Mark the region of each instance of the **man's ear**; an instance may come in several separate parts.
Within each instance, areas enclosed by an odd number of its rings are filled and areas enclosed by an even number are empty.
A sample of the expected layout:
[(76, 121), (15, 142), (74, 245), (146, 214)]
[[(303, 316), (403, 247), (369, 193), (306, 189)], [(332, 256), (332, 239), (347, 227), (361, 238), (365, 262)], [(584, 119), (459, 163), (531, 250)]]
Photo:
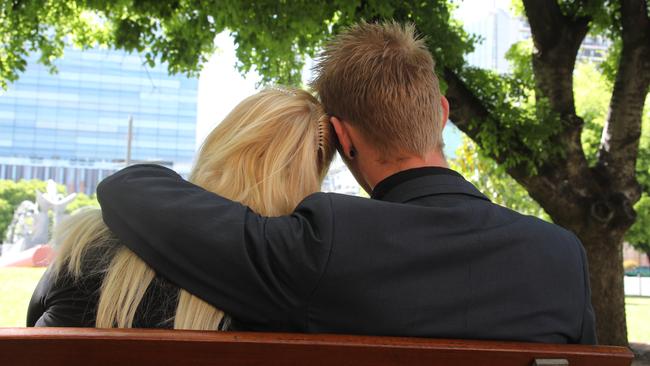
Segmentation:
[(445, 96), (441, 96), (442, 114), (442, 125), (443, 129), (445, 127), (449, 117), (450, 106), (448, 101)]
[(330, 121), (333, 127), (340, 145), (340, 149), (339, 153), (348, 159), (351, 159), (350, 152), (353, 148), (353, 146), (348, 129), (345, 123), (338, 118), (333, 116), (334, 117), (330, 117)]

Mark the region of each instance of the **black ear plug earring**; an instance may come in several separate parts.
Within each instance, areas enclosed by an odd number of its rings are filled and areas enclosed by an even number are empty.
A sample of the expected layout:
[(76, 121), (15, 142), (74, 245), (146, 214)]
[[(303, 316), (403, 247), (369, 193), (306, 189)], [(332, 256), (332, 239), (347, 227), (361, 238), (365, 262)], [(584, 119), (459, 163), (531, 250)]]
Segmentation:
[(356, 154), (356, 150), (353, 148), (351, 148), (349, 152), (349, 155), (351, 159), (355, 158)]

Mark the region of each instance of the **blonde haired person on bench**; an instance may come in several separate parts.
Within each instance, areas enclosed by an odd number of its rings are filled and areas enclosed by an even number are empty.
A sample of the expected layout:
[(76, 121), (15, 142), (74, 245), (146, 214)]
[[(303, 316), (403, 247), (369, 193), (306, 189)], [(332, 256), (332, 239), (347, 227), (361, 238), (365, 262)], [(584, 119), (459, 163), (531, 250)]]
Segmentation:
[[(103, 223), (101, 210), (93, 209), (74, 214), (55, 234), (55, 240), (58, 245), (58, 256), (41, 280), (30, 301), (27, 326), (64, 326), (112, 328), (151, 327), (209, 330), (228, 328), (229, 318), (221, 311), (162, 277), (123, 244)], [(271, 88), (243, 100), (211, 133), (204, 142), (189, 180), (205, 189), (246, 205), (265, 216), (277, 216), (291, 213), (297, 204), (308, 195), (319, 190), (334, 153), (328, 120), (319, 102), (310, 94), (302, 90)], [(204, 234), (196, 227), (197, 232), (183, 240), (187, 246), (203, 245), (192, 236)], [(237, 279), (224, 274), (224, 279), (236, 283)], [(163, 205), (170, 204), (179, 197), (170, 197)], [(161, 211), (156, 214), (166, 216), (169, 212)], [(194, 248), (208, 252), (211, 248)], [(219, 245), (232, 245), (225, 242)]]

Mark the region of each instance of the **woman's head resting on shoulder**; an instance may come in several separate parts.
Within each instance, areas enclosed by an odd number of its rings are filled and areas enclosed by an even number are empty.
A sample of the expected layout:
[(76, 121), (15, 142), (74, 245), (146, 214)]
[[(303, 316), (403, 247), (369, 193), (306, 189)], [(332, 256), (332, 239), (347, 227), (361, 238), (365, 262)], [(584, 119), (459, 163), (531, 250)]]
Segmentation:
[[(249, 206), (260, 214), (270, 216), (290, 214), (297, 204), (308, 195), (319, 190), (334, 153), (331, 128), (327, 117), (318, 101), (310, 94), (301, 90), (273, 88), (259, 92), (239, 103), (221, 123), (207, 137), (196, 160), (190, 180), (206, 189)], [(95, 274), (103, 276), (96, 316), (96, 327), (132, 327), (139, 307), (156, 274), (153, 270), (113, 236), (103, 222), (100, 210), (96, 209), (75, 214), (55, 231), (55, 239), (59, 244), (59, 254), (53, 266), (56, 276), (65, 268), (75, 280)], [(172, 319), (175, 329), (216, 330), (223, 319), (223, 312), (184, 290), (179, 290), (175, 315), (157, 326), (167, 327)]]
[(278, 88), (268, 88), (241, 101), (206, 138), (196, 159), (190, 180), (203, 188), (244, 204), (261, 214), (268, 216), (277, 216), (290, 213), (300, 201), (310, 194), (318, 191), (334, 154), (331, 129), (327, 116), (319, 102), (309, 93), (300, 89)]

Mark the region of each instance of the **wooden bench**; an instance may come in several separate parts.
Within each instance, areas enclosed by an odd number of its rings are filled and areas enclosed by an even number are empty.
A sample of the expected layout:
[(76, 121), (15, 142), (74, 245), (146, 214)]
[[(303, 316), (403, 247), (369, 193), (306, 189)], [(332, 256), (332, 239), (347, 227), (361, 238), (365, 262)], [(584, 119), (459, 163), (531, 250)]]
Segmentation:
[(607, 366), (630, 365), (633, 355), (626, 347), (559, 345), (505, 342), (386, 337), (265, 333), (213, 332), (130, 329), (47, 328), (0, 328), (0, 366), (34, 366), (78, 365), (90, 366), (113, 365), (121, 366), (202, 365), (305, 365), (309, 366), (330, 365), (378, 366), (387, 365), (472, 365), (529, 366), (534, 365)]

